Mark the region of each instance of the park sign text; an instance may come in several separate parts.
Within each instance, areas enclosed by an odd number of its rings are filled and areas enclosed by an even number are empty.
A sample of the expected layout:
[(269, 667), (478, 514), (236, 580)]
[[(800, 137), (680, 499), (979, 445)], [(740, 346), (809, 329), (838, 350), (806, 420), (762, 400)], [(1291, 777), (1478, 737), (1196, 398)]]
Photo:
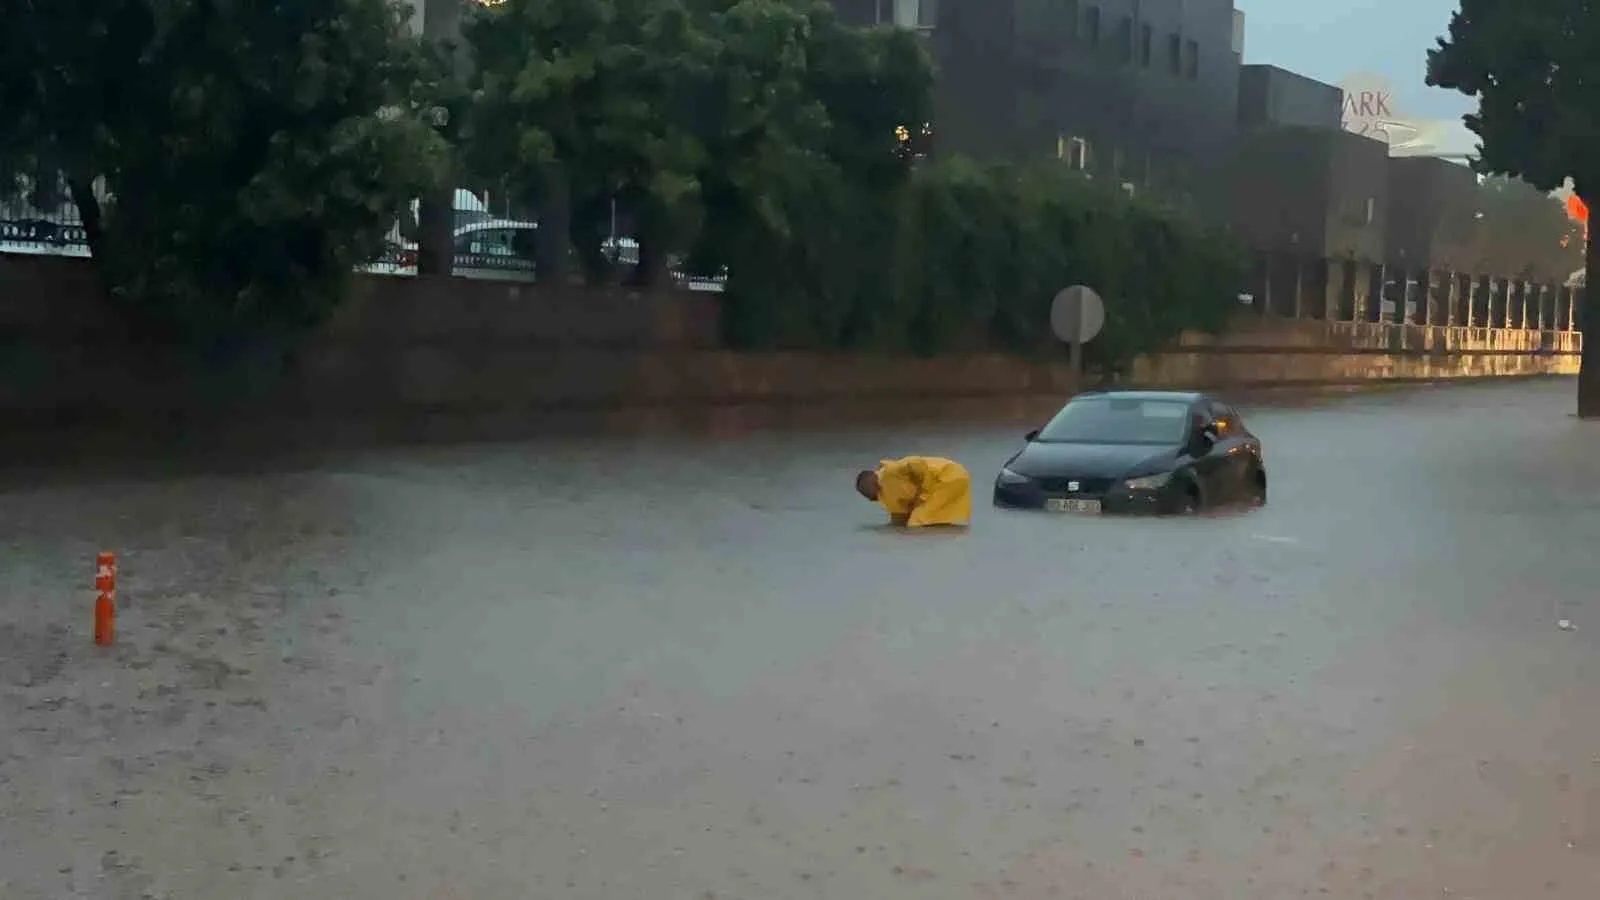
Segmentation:
[(1343, 100), (1343, 127), (1347, 130), (1363, 136), (1388, 142), (1390, 129), (1397, 123), (1392, 109), (1392, 100), (1390, 92), (1386, 90), (1365, 89), (1345, 92)]

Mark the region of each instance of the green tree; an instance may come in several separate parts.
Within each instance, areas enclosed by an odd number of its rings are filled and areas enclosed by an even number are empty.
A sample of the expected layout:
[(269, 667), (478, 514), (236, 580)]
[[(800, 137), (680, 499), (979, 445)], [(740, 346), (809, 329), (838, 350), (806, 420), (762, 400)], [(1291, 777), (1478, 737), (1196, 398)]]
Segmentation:
[(192, 345), (220, 350), (244, 340), (292, 331), (317, 319), (340, 299), (353, 267), (377, 256), (396, 210), (440, 180), (444, 145), (423, 114), (433, 104), (414, 92), (431, 81), (432, 59), (406, 31), (398, 9), (384, 0), (305, 0), (292, 4), (220, 3), (206, 0), (22, 0), (15, 14), (8, 3), (0, 78), (19, 145), (60, 165), (89, 237), (93, 259), (112, 297), (141, 322), (162, 327)]
[(782, 185), (793, 181), (814, 162), (810, 158), (827, 127), (825, 110), (806, 84), (813, 24), (807, 4), (778, 0), (699, 0), (697, 11), (708, 31), (720, 37), (710, 77), (701, 83), (691, 126), (706, 151), (698, 178), (702, 187), (703, 226), (688, 263), (691, 272), (713, 275), (747, 250), (752, 228), (781, 232), (787, 227), (778, 199)]
[[(696, 176), (704, 151), (689, 125), (699, 87), (709, 76), (717, 45), (680, 0), (508, 0), (475, 10), (463, 31), (474, 53), (473, 104), (467, 138), (475, 166), (480, 172), (504, 173), (508, 184), (521, 195), (560, 199), (570, 212), (573, 245), (592, 280), (607, 277), (602, 247), (612, 200), (618, 200), (634, 222), (641, 246), (640, 281), (654, 283), (666, 270), (666, 257), (689, 232), (700, 188)], [(556, 241), (550, 215), (544, 215), (539, 270), (547, 277), (558, 269), (567, 244)]]
[(729, 269), (726, 315), (731, 338), (744, 344), (795, 341), (833, 346), (903, 346), (914, 342), (904, 317), (892, 308), (894, 223), (911, 168), (894, 154), (896, 126), (920, 127), (931, 115), (932, 62), (917, 36), (901, 29), (848, 27), (839, 22), (828, 5), (807, 0), (748, 0), (728, 7), (716, 32), (727, 36), (717, 70), (726, 76), (704, 107), (723, 111), (707, 132), (708, 164), (701, 179), (706, 188), (706, 227), (690, 266), (699, 272)]
[(1503, 177), (1487, 177), (1477, 191), (1479, 221), (1489, 226), (1478, 230), (1487, 236), (1479, 258), (1486, 260), (1485, 270), (1511, 277), (1545, 281), (1563, 281), (1584, 264), (1581, 231), (1568, 216), (1563, 202), (1520, 181)]
[(895, 27), (858, 28), (841, 25), (833, 16), (830, 7), (812, 12), (815, 24), (809, 87), (827, 112), (826, 152), (855, 182), (889, 188), (903, 181), (910, 171), (895, 154), (897, 128), (904, 127), (915, 135), (932, 122), (934, 65), (922, 39), (907, 29)]
[(1236, 296), (1245, 276), (1244, 253), (1227, 237), (1184, 213), (1143, 200), (1054, 164), (981, 166), (954, 158), (918, 168), (895, 226), (901, 234), (892, 262), (899, 271), (893, 308), (908, 319), (914, 347), (930, 353), (973, 342), (1030, 355), (1055, 355), (1064, 351), (1047, 327), (1053, 295), (1068, 284), (1091, 284), (1107, 299), (1106, 329), (1087, 347), (1090, 367), (1106, 375), (1123, 373), (1138, 356), (1162, 349), (1186, 330), (1215, 332), (1237, 309)]
[(39, 170), (59, 166), (83, 218), (93, 253), (104, 256), (104, 221), (95, 183), (116, 167), (111, 155), (115, 134), (137, 127), (136, 97), (148, 89), (138, 81), (142, 56), (156, 36), (155, 10), (144, 0), (14, 0), (3, 8), (7, 27), (0, 31), (0, 102), (10, 121), (0, 132), (0, 162), (29, 174), (29, 181), (37, 181)]
[[(1462, 0), (1447, 33), (1428, 54), (1427, 84), (1456, 90), (1478, 99), (1478, 110), (1464, 118), (1467, 125), (1480, 139), (1476, 166), (1480, 171), (1519, 177), (1542, 191), (1556, 190), (1569, 176), (1579, 197), (1592, 207), (1600, 202), (1600, 95), (1595, 92), (1600, 72), (1600, 8), (1567, 0), (1524, 0), (1518, 4), (1496, 0)], [(1583, 353), (1578, 388), (1577, 414), (1584, 418), (1600, 417), (1600, 308), (1596, 307), (1595, 292), (1585, 289), (1582, 307)], [(1585, 253), (1586, 272), (1600, 271), (1595, 244), (1590, 241)]]

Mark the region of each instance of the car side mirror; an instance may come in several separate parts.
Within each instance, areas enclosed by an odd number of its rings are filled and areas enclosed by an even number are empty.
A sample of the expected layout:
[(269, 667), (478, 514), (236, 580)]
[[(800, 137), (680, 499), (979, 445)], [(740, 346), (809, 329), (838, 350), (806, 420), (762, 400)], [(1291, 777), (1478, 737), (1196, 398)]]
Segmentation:
[(1040, 429), (1035, 429), (1028, 432), (1025, 436), (1025, 441), (1030, 442), (1030, 443), (1036, 441), (1040, 435)]

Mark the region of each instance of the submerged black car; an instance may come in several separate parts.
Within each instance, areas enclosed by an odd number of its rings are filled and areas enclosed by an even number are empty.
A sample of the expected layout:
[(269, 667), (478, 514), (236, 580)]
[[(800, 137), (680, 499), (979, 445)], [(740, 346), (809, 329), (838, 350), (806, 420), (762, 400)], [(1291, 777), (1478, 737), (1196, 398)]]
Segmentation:
[(1263, 505), (1267, 497), (1267, 481), (1259, 439), (1248, 431), (1235, 408), (1198, 392), (1115, 391), (1082, 394), (1073, 399), (1044, 427), (1027, 435), (1027, 444), (1004, 465), (994, 484), (994, 503), (998, 506), (1087, 513), (1192, 513), (1209, 507), (1238, 504)]

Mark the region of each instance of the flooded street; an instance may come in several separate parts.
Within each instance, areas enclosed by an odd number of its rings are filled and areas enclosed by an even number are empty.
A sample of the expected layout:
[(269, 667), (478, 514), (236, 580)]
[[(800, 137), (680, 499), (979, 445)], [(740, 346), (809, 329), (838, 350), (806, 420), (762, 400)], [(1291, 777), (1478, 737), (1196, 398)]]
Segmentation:
[[(7, 479), (0, 500), (0, 895), (4, 900), (338, 898), (353, 900), (774, 900), (1454, 898), (1591, 900), (1600, 895), (1600, 605), (1600, 427), (1573, 420), (1570, 381), (1422, 389), (1244, 413), (1265, 444), (1272, 503), (1248, 514), (1165, 521), (1055, 517), (990, 509), (987, 485), (1027, 429), (871, 430), (702, 441), (673, 437), (392, 450), (270, 471), (81, 477), (35, 474)], [(970, 533), (897, 533), (850, 488), (856, 469), (910, 452), (952, 456), (972, 470), (980, 492)], [(122, 570), (119, 646), (103, 652), (89, 641), (94, 553), (117, 550)]]

